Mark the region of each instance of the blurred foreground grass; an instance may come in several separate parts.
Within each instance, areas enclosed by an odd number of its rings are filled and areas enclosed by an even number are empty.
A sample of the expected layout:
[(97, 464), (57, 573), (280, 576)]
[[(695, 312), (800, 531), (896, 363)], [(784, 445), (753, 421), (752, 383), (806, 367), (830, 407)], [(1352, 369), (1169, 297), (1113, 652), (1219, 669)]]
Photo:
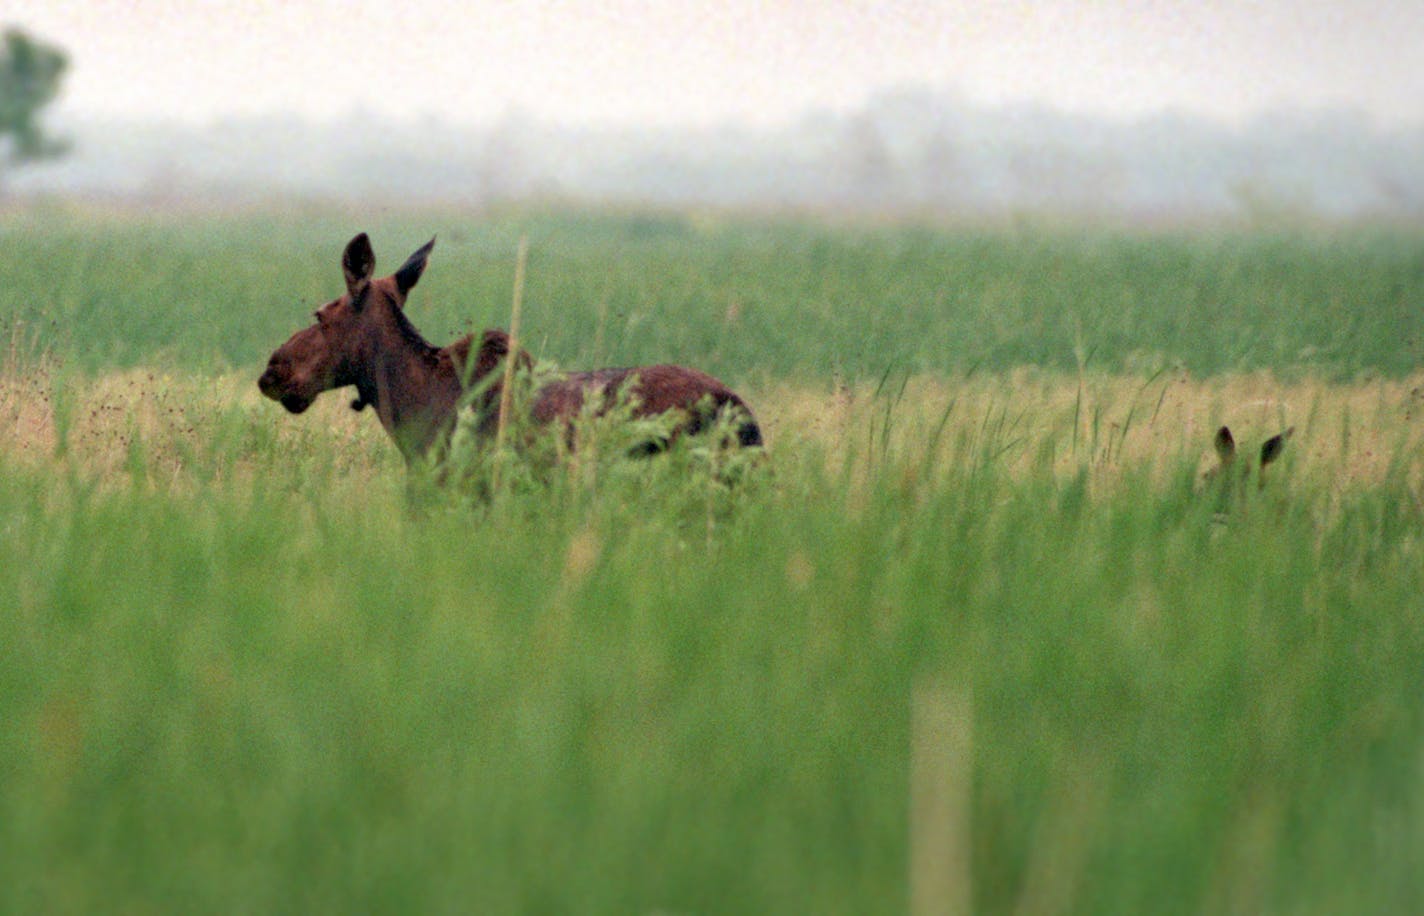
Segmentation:
[[(0, 460), (0, 788), (0, 910), (15, 911), (891, 912), (907, 907), (911, 883), (911, 765), (946, 737), (914, 730), (916, 697), (963, 707), (967, 815), (927, 828), (967, 850), (971, 900), (979, 912), (1407, 912), (1424, 900), (1423, 788), (1424, 576), (1418, 379), (1346, 387), (1264, 379), (979, 374), (953, 383), (917, 377), (841, 389), (786, 384), (753, 393), (772, 444), (770, 458), (729, 489), (683, 452), (480, 500), (416, 499), (377, 424), (332, 402), (296, 419), (257, 398), (250, 379), (137, 371), (94, 377), (34, 371), (8, 379), (0, 405), (17, 435)], [(1298, 432), (1267, 486), (1219, 492), (1199, 475), (1212, 428), (1224, 420), (1250, 445), (1289, 422)]]

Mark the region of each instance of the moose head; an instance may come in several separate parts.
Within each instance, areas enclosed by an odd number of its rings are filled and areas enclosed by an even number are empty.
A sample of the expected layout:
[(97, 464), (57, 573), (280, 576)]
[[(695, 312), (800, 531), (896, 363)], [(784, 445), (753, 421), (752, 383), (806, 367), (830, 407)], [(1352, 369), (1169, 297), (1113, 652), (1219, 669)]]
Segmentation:
[(407, 296), (422, 275), (434, 245), (433, 238), (409, 257), (402, 267), (389, 277), (373, 278), (375, 259), (368, 235), (361, 233), (349, 242), (340, 260), (347, 292), (314, 312), (315, 324), (295, 333), (272, 354), (258, 382), (260, 391), (296, 415), (306, 410), (321, 393), (332, 389), (355, 385), (359, 396), (351, 405), (358, 410), (375, 401), (374, 380), (365, 370), (385, 338), (393, 332), (400, 335), (415, 334), (402, 312)]

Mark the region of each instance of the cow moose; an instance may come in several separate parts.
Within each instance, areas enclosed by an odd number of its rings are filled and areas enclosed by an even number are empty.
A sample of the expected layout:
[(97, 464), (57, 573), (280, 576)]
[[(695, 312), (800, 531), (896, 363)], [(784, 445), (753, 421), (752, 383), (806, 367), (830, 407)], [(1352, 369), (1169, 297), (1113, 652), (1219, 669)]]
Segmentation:
[[(348, 242), (341, 260), (346, 292), (315, 311), (316, 323), (295, 333), (272, 354), (257, 384), (261, 392), (294, 414), (301, 414), (325, 391), (354, 385), (353, 410), (372, 408), (408, 463), (441, 456), (463, 403), (479, 412), (477, 435), (490, 438), (499, 424), (504, 360), (514, 359), (516, 368), (530, 369), (533, 360), (523, 349), (511, 355), (509, 334), (494, 328), (438, 348), (427, 342), (403, 312), (407, 297), (423, 274), (435, 239), (415, 251), (397, 271), (387, 277), (373, 278), (375, 259), (368, 235), (361, 233)], [(695, 434), (712, 428), (726, 414), (734, 425), (736, 444), (745, 448), (763, 444), (760, 428), (744, 400), (713, 376), (685, 366), (659, 365), (562, 373), (539, 385), (526, 408), (535, 424), (572, 424), (592, 397), (591, 408), (625, 400), (635, 418), (653, 417), (677, 411), (668, 438)], [(660, 450), (667, 443), (659, 440), (639, 448), (644, 454)]]

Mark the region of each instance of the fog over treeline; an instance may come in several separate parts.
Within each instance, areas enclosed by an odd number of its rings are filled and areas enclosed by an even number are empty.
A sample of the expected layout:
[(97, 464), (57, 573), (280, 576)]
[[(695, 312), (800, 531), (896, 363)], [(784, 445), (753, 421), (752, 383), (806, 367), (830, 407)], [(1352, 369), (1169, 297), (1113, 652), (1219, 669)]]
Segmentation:
[(129, 198), (158, 203), (294, 198), (472, 204), (535, 199), (673, 206), (828, 208), (988, 217), (1026, 211), (1128, 216), (1148, 220), (1226, 216), (1424, 219), (1424, 124), (1389, 128), (1353, 111), (1276, 111), (1235, 126), (1181, 111), (1127, 120), (1072, 114), (1037, 106), (985, 107), (948, 92), (908, 89), (880, 94), (850, 113), (813, 112), (777, 128), (730, 125), (709, 129), (563, 126), (513, 112), (485, 126), (459, 126), (433, 118), (405, 122), (356, 113), (321, 123), (286, 117), (241, 118), (201, 127), (143, 122), (53, 121), (53, 128), (74, 142), (66, 158), (13, 171), (6, 176), (6, 189), (20, 195), (70, 194)]

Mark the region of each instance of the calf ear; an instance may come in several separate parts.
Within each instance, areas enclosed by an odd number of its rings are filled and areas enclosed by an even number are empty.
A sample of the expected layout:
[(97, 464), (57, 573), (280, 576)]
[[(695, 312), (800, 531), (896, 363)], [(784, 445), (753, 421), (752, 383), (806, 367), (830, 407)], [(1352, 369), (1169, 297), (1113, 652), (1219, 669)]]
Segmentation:
[(375, 264), (374, 254), (367, 234), (363, 232), (354, 237), (348, 244), (343, 254), (342, 265), (348, 292), (354, 303), (365, 289), (370, 280)]
[(435, 238), (432, 239), (411, 255), (394, 276), (400, 293), (403, 298), (416, 285), (426, 266), (427, 261), (435, 242)]
[(1279, 434), (1268, 439), (1262, 446), (1260, 457), (1260, 465), (1264, 467), (1275, 461), (1283, 451), (1286, 443), (1293, 433), (1294, 429), (1292, 427)]
[(1220, 462), (1225, 464), (1234, 458), (1236, 446), (1233, 435), (1227, 426), (1222, 426), (1217, 432), (1213, 442)]

